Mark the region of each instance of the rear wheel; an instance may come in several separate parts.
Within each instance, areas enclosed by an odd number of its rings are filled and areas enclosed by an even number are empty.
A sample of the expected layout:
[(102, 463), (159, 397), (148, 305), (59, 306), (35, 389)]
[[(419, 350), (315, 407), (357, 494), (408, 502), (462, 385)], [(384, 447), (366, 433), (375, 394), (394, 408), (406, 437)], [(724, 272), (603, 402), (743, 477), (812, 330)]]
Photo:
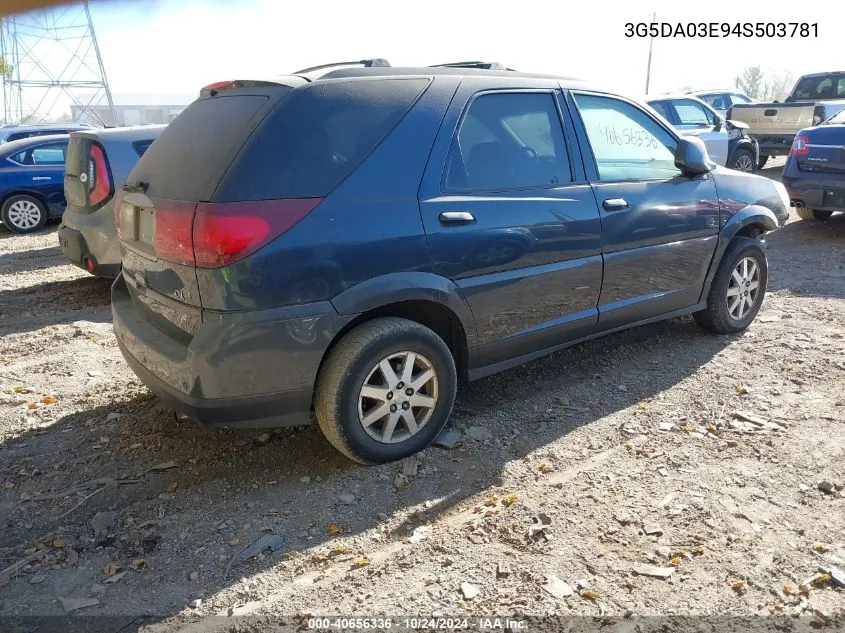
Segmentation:
[(47, 210), (41, 201), (29, 195), (22, 194), (12, 196), (4, 202), (0, 211), (0, 217), (5, 225), (12, 231), (19, 234), (31, 233), (39, 230), (45, 225), (47, 218)]
[(828, 210), (816, 210), (803, 206), (801, 207), (796, 207), (796, 212), (801, 219), (806, 220), (811, 220), (813, 219), (821, 221), (830, 218), (833, 212)]
[(753, 154), (750, 150), (743, 149), (739, 149), (733, 155), (727, 166), (732, 169), (744, 172), (753, 172), (756, 167)]
[(718, 334), (736, 333), (748, 327), (760, 309), (767, 286), (767, 259), (765, 253), (757, 240), (745, 237), (737, 237), (731, 242), (724, 255), (714, 278), (707, 299), (707, 308), (693, 315), (695, 320), (702, 327)]
[(422, 450), (435, 439), (447, 421), (453, 407), (457, 386), (456, 368), (451, 352), (443, 340), (429, 328), (409, 320), (397, 318), (378, 318), (357, 327), (344, 336), (330, 353), (317, 379), (314, 406), (319, 428), (330, 443), (349, 458), (363, 464), (381, 463), (399, 460)]

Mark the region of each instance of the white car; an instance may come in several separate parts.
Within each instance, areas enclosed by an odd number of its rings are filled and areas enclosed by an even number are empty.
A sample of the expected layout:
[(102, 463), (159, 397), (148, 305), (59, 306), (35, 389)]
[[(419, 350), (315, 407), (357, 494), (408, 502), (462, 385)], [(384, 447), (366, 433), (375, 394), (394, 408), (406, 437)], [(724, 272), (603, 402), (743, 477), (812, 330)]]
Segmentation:
[(710, 157), (717, 164), (741, 171), (752, 172), (758, 168), (759, 158), (759, 146), (756, 140), (747, 134), (748, 127), (745, 123), (728, 120), (700, 99), (688, 94), (670, 94), (646, 98), (645, 102), (683, 135), (698, 137), (704, 142)]
[(733, 90), (709, 90), (705, 91), (698, 91), (687, 93), (704, 101), (716, 111), (724, 118), (729, 118), (729, 113), (734, 104), (743, 104), (756, 103), (756, 100), (741, 92)]

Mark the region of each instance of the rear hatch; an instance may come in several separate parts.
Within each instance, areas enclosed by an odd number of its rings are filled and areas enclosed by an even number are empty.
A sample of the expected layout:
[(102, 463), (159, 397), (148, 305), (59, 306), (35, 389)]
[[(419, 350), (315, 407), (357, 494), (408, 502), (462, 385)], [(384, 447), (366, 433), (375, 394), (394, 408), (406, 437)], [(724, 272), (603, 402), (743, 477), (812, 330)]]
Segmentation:
[(64, 188), (67, 203), (80, 213), (90, 213), (102, 207), (114, 196), (115, 190), (112, 173), (105, 148), (96, 134), (88, 132), (73, 132), (70, 137), (66, 157)]
[(406, 113), (428, 84), (429, 79), (393, 79), (355, 81), (321, 80), (297, 89), (279, 84), (244, 87), (220, 84), (206, 91), (170, 124), (131, 172), (115, 206), (115, 218), (123, 250), (123, 272), (133, 301), (148, 319), (173, 336), (190, 339), (202, 321), (202, 309), (225, 309), (225, 305), (203, 304), (200, 288), (223, 290), (223, 296), (232, 292), (228, 271), (299, 222), (365, 159)]
[(766, 136), (791, 135), (814, 124), (815, 105), (811, 103), (772, 103), (768, 104), (737, 104), (732, 107), (729, 116), (730, 120), (741, 121), (749, 125), (749, 134), (753, 136)]
[(818, 127), (801, 131), (794, 141), (790, 154), (795, 160), (799, 169), (806, 172), (834, 173), (845, 174), (845, 125), (823, 125)]
[(261, 93), (235, 94), (195, 101), (173, 121), (132, 170), (115, 206), (115, 220), (123, 249), (123, 274), (136, 307), (150, 320), (176, 338), (191, 338), (201, 322), (201, 304), (195, 268), (195, 254), (192, 234), (195, 209), (200, 202), (209, 200), (222, 175), (254, 127), (266, 113), (272, 101), (291, 88), (280, 87)]

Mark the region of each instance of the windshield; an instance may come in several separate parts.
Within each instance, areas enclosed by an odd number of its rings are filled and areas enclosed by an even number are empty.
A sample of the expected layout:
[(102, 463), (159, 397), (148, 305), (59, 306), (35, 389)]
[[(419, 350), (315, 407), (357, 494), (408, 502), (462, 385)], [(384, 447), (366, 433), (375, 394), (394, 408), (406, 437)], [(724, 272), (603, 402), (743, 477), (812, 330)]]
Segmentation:
[(800, 80), (791, 96), (793, 100), (819, 100), (841, 98), (845, 98), (845, 73), (835, 73), (837, 74), (821, 75), (806, 77)]

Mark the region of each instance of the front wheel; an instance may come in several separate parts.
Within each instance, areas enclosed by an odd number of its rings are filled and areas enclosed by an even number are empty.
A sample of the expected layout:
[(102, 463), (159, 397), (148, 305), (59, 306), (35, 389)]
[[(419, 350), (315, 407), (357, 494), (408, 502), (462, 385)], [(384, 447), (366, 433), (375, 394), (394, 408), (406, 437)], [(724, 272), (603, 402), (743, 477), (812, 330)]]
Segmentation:
[(457, 378), (454, 360), (445, 342), (434, 332), (421, 324), (405, 319), (391, 317), (374, 319), (357, 327), (345, 335), (331, 351), (318, 376), (315, 393), (314, 407), (319, 428), (330, 443), (352, 460), (364, 464), (382, 463), (399, 460), (422, 450), (436, 438), (451, 414), (457, 388)]
[(767, 259), (765, 253), (757, 240), (745, 237), (737, 237), (731, 242), (723, 256), (712, 283), (707, 300), (707, 308), (693, 315), (697, 323), (702, 327), (715, 333), (724, 334), (740, 332), (748, 327), (760, 309), (767, 286)]
[(749, 150), (743, 149), (738, 149), (731, 158), (727, 166), (732, 169), (744, 172), (753, 172), (756, 166), (753, 153)]
[(12, 196), (5, 201), (0, 210), (0, 217), (5, 225), (14, 233), (22, 234), (31, 233), (39, 230), (45, 225), (47, 218), (47, 210), (41, 201), (29, 195), (22, 194)]

